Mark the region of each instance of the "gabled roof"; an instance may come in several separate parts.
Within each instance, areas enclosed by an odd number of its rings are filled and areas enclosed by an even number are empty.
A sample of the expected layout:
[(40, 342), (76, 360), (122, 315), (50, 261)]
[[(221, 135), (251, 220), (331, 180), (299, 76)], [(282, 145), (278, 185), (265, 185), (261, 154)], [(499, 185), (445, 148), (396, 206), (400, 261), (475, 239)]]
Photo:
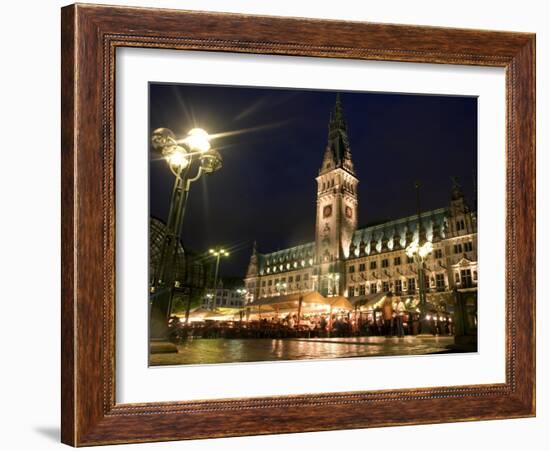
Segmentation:
[[(264, 268), (271, 266), (283, 267), (281, 271), (285, 271), (310, 266), (309, 260), (314, 258), (315, 252), (315, 242), (310, 242), (304, 244), (288, 248), (265, 254), (257, 253), (258, 261), (258, 270), (262, 273)], [(300, 263), (304, 260), (304, 266)], [(294, 265), (295, 261), (297, 263), (296, 268)], [(288, 264), (290, 267), (286, 268)]]
[[(375, 244), (377, 253), (381, 251), (383, 240), (387, 240), (389, 248), (393, 248), (394, 239), (398, 238), (402, 248), (406, 243), (407, 234), (412, 234), (413, 239), (418, 239), (418, 215), (413, 215), (405, 217), (371, 226), (358, 229), (355, 231), (352, 239), (352, 244), (356, 249), (356, 256), (359, 256), (359, 248), (362, 241), (365, 248), (365, 254), (371, 254), (371, 244)], [(447, 220), (449, 213), (447, 208), (442, 208), (424, 212), (420, 214), (421, 227), (425, 233), (428, 240), (432, 240), (434, 226), (438, 228), (441, 238), (445, 238), (448, 225)]]

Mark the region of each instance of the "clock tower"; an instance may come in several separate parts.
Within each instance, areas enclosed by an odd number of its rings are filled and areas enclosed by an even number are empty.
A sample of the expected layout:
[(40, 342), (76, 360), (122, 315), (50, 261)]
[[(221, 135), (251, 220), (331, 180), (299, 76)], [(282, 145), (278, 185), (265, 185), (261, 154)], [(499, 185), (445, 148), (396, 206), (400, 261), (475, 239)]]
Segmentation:
[(357, 227), (358, 198), (357, 193), (358, 180), (355, 173), (347, 133), (347, 126), (344, 118), (340, 96), (337, 95), (334, 109), (330, 116), (328, 135), (328, 140), (319, 174), (317, 178), (316, 243), (317, 291), (326, 296), (343, 295), (345, 282), (343, 261), (348, 255), (353, 234)]

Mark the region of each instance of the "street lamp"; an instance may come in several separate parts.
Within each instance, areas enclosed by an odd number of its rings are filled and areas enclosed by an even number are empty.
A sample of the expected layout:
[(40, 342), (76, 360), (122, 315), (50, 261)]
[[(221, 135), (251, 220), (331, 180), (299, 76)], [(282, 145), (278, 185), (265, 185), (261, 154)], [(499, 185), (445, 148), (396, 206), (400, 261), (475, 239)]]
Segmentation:
[(206, 297), (207, 301), (206, 305), (209, 306), (210, 306), (211, 303), (213, 298), (214, 298), (214, 295), (211, 293), (207, 293), (205, 297)]
[(217, 283), (220, 261), (220, 257), (229, 257), (229, 252), (222, 248), (216, 248), (208, 250), (212, 256), (216, 258), (215, 274), (214, 279), (214, 284), (213, 288), (214, 292), (214, 295), (212, 299), (212, 305), (211, 307), (213, 311), (215, 308), (215, 295), (217, 288)]
[(239, 314), (239, 321), (242, 322), (243, 312), (243, 308), (246, 301), (246, 297), (248, 293), (248, 290), (244, 288), (239, 288), (235, 291), (239, 296), (241, 301), (240, 305)]
[(421, 222), (420, 193), (421, 183), (417, 180), (415, 183), (417, 210), (417, 222), (418, 234), (417, 239), (408, 245), (406, 249), (406, 253), (408, 257), (413, 259), (417, 266), (418, 281), (419, 289), (419, 299), (421, 320), (425, 320), (427, 311), (426, 290), (425, 265), (425, 259), (433, 251), (433, 246), (431, 242), (426, 240), (426, 234)]
[(337, 296), (339, 293), (339, 286), (340, 274), (338, 273), (329, 273), (328, 278), (329, 279), (328, 296)]
[(243, 297), (247, 294), (247, 290), (243, 288), (240, 288), (236, 290), (237, 294), (242, 297)]
[(420, 245), (418, 240), (414, 240), (406, 249), (406, 253), (408, 257), (413, 259), (417, 266), (417, 270), (419, 283), (419, 296), (421, 316), (424, 319), (426, 315), (427, 308), (426, 297), (425, 274), (425, 259), (433, 250), (433, 246), (432, 242), (428, 241)]
[(160, 259), (155, 271), (150, 289), (151, 319), (151, 338), (165, 338), (167, 329), (167, 322), (171, 312), (171, 307), (174, 284), (174, 271), (177, 248), (190, 187), (191, 183), (197, 180), (204, 174), (210, 174), (220, 169), (222, 165), (222, 158), (218, 151), (211, 148), (209, 134), (200, 128), (192, 128), (184, 138), (178, 139), (170, 129), (160, 128), (153, 131), (151, 139), (153, 149), (163, 157), (175, 178), (168, 217), (162, 240)]

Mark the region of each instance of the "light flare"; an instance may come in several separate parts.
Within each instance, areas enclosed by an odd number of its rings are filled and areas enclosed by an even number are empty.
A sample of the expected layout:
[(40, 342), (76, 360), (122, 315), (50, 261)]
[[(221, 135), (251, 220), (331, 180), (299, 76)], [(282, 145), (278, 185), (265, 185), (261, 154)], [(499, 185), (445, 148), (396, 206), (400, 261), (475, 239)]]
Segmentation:
[(203, 153), (207, 152), (211, 148), (210, 141), (211, 138), (208, 133), (204, 130), (200, 128), (192, 128), (188, 133), (187, 137), (183, 141), (191, 150)]
[(210, 140), (229, 137), (236, 136), (249, 133), (257, 132), (263, 130), (280, 127), (290, 122), (290, 120), (285, 120), (277, 122), (274, 123), (261, 125), (242, 129), (226, 131), (227, 132), (221, 132), (210, 135)]
[(180, 151), (174, 151), (169, 154), (165, 157), (168, 163), (173, 166), (180, 168), (185, 168), (189, 164), (189, 160), (185, 153)]

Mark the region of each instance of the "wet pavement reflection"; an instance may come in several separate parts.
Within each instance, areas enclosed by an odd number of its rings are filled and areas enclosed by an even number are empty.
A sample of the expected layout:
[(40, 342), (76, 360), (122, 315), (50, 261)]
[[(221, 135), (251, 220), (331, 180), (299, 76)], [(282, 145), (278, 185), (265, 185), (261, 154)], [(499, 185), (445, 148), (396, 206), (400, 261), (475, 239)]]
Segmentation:
[(152, 354), (150, 362), (151, 366), (166, 365), (199, 364), (269, 361), (342, 358), (380, 356), (418, 355), (451, 352), (448, 347), (453, 343), (453, 337), (416, 337), (408, 336), (403, 339), (378, 337), (326, 338), (304, 339), (191, 339), (178, 346), (178, 353), (166, 354)]

